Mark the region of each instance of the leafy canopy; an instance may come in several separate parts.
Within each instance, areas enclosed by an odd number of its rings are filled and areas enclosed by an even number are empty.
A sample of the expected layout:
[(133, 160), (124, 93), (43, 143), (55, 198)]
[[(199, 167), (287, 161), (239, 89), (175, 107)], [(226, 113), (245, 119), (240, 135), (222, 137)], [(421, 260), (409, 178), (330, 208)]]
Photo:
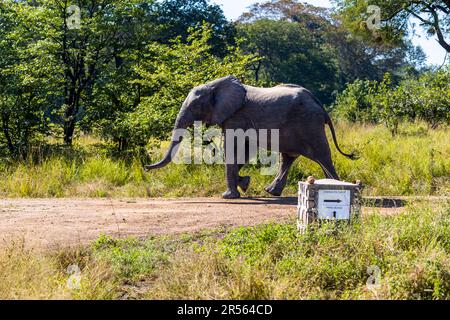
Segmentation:
[[(348, 29), (370, 41), (390, 43), (392, 44), (397, 43), (414, 30), (412, 23), (418, 22), (427, 34), (432, 37), (435, 36), (439, 44), (448, 52), (450, 52), (450, 42), (448, 38), (450, 31), (450, 0), (373, 0), (369, 1), (365, 0), (334, 0), (343, 19), (345, 25)], [(368, 28), (367, 21), (370, 17), (369, 5), (380, 7), (381, 20), (381, 30), (371, 30)]]

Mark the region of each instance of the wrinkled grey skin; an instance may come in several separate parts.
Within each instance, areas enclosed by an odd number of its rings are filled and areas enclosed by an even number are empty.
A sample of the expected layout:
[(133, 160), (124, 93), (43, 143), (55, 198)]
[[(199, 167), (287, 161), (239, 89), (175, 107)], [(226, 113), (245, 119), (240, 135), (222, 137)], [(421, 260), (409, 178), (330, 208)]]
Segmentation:
[[(272, 195), (280, 196), (286, 184), (289, 170), (296, 159), (300, 156), (304, 156), (318, 163), (322, 168), (327, 178), (339, 179), (331, 159), (331, 154), (325, 131), (325, 124), (329, 125), (336, 146), (340, 153), (349, 158), (353, 159), (354, 155), (343, 153), (339, 148), (331, 119), (320, 103), (309, 91), (302, 87), (294, 85), (282, 85), (271, 88), (259, 88), (241, 84), (235, 77), (230, 76), (215, 80), (205, 85), (194, 88), (184, 102), (175, 124), (175, 129), (187, 128), (193, 125), (194, 121), (201, 121), (209, 125), (219, 125), (223, 130), (230, 129), (279, 129), (280, 140), (279, 149), (281, 156), (281, 165), (278, 173), (274, 180), (265, 190)], [(226, 164), (227, 191), (222, 195), (226, 199), (234, 199), (240, 197), (238, 186), (245, 192), (248, 187), (250, 178), (238, 176), (242, 165), (236, 164)], [(172, 153), (182, 140), (172, 139), (168, 152), (162, 161), (156, 164), (144, 167), (147, 171), (164, 167), (171, 162)], [(251, 154), (245, 158), (252, 158)], [(227, 142), (225, 138), (225, 147)]]

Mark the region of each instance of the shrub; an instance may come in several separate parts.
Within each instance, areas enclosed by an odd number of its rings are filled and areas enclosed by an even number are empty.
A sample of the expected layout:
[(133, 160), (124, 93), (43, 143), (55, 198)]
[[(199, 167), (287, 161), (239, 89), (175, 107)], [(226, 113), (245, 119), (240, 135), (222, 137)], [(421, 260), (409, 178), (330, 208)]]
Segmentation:
[(424, 120), (430, 128), (436, 129), (440, 124), (450, 123), (450, 67), (441, 70), (428, 72), (417, 78), (406, 79), (394, 87), (391, 81), (391, 74), (386, 74), (382, 82), (366, 81), (358, 80), (348, 86), (337, 98), (332, 110), (337, 117), (353, 122), (362, 122), (383, 123), (389, 128), (393, 135), (397, 134), (399, 122), (405, 121)]
[(352, 122), (377, 123), (378, 119), (378, 114), (373, 108), (371, 99), (372, 95), (377, 93), (378, 88), (378, 84), (376, 81), (362, 80), (357, 80), (349, 85), (342, 93), (338, 95), (335, 102), (332, 107), (333, 113), (335, 115), (339, 118)]

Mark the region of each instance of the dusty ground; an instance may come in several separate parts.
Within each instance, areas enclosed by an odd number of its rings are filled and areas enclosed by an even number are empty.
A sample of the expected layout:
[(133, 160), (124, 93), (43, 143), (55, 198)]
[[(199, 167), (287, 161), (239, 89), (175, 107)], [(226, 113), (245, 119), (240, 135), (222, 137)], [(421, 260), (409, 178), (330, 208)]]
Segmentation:
[[(296, 198), (289, 198), (245, 199), (230, 201), (212, 198), (192, 198), (188, 199), (139, 199), (135, 200), (101, 199), (0, 199), (0, 246), (10, 245), (11, 240), (24, 240), (26, 247), (43, 248), (52, 248), (60, 246), (69, 246), (84, 245), (97, 238), (101, 233), (117, 237), (126, 237), (130, 236), (143, 237), (152, 235), (169, 234), (198, 231), (204, 229), (212, 229), (225, 226), (249, 226), (271, 221), (284, 221), (295, 218), (296, 212)], [(386, 214), (399, 212), (403, 208), (386, 208), (382, 209), (364, 208), (363, 213), (379, 210)]]

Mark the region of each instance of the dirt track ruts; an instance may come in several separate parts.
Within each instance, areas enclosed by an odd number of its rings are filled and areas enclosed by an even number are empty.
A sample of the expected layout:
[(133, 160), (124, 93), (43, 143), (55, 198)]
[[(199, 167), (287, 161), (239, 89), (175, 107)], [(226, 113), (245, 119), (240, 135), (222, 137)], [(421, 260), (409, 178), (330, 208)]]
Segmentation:
[[(53, 248), (61, 246), (70, 246), (85, 245), (102, 234), (118, 237), (146, 237), (152, 235), (172, 234), (235, 226), (248, 226), (273, 221), (284, 221), (295, 218), (296, 212), (296, 198), (263, 198), (234, 200), (230, 201), (214, 198), (197, 198), (179, 199), (130, 199), (126, 200), (114, 199), (0, 199), (0, 247), (10, 245), (11, 240), (25, 240), (25, 247), (42, 248)], [(394, 209), (383, 209), (390, 213), (400, 209)]]

